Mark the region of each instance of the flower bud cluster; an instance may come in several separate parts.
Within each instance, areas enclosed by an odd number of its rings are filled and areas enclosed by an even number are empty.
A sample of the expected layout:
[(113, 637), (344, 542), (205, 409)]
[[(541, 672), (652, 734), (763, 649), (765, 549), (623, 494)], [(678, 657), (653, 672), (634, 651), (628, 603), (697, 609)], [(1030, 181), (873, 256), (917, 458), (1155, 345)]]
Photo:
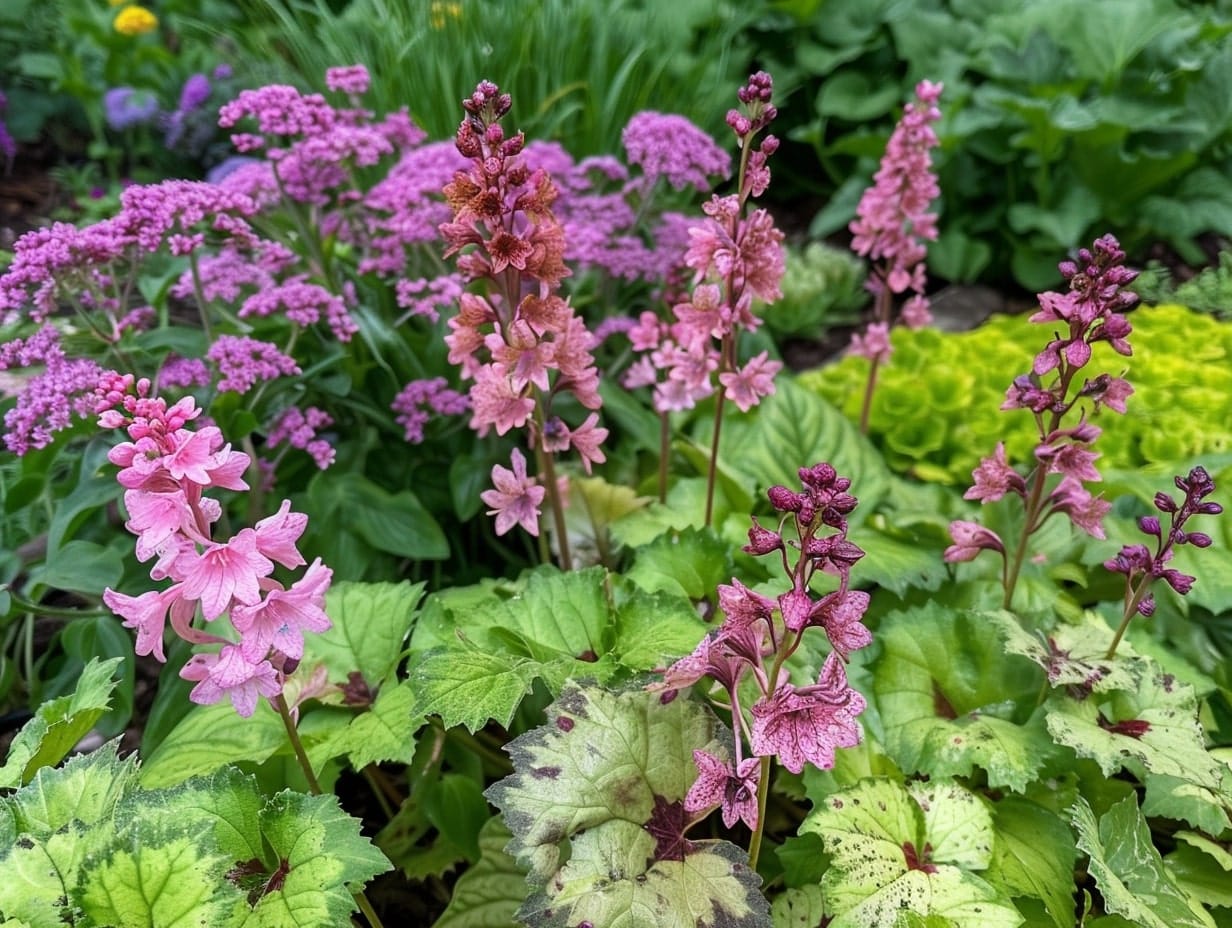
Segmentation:
[(291, 571), (307, 563), (296, 545), (307, 525), (307, 516), (290, 511), (290, 501), (284, 501), (278, 512), (220, 542), (212, 536), (223, 511), (218, 501), (203, 494), (211, 488), (247, 490), (244, 475), (251, 463), (248, 455), (231, 449), (216, 426), (188, 427), (201, 413), (190, 395), (172, 405), (150, 393), (150, 381), (110, 372), (103, 374), (95, 391), (99, 427), (125, 429), (130, 440), (114, 446), (108, 459), (121, 468), (118, 476), (129, 517), (126, 527), (137, 536), (136, 553), (140, 561), (154, 560), (151, 579), (172, 581), (168, 587), (133, 596), (106, 589), (103, 601), (137, 633), (136, 653), (164, 661), (164, 634), (168, 617), (173, 631), (189, 643), (220, 645), (219, 650), (193, 655), (179, 675), (196, 683), (189, 698), (199, 704), (215, 703), (227, 695), (240, 716), (252, 715), (258, 696), (277, 697), (303, 654), (305, 632), (324, 632), (331, 624), (323, 608), (333, 572), (317, 558), (289, 588), (272, 577), (276, 563)]
[[(774, 530), (754, 522), (745, 551), (756, 556), (779, 555), (789, 588), (773, 600), (735, 581), (717, 588), (724, 620), (693, 652), (664, 671), (662, 682), (651, 686), (668, 694), (707, 678), (724, 688), (732, 708), (735, 759), (729, 765), (700, 750), (693, 753), (701, 774), (685, 799), (685, 811), (703, 814), (720, 805), (724, 821), (729, 827), (739, 818), (755, 829), (759, 812), (754, 795), (762, 772), (754, 757), (776, 757), (788, 769), (798, 774), (807, 762), (826, 770), (834, 766), (836, 748), (857, 745), (863, 736), (855, 717), (866, 707), (863, 697), (848, 684), (843, 665), (850, 653), (871, 643), (871, 635), (861, 621), (870, 601), (867, 593), (850, 590), (850, 569), (865, 553), (847, 538), (847, 518), (859, 501), (848, 492), (852, 481), (837, 474), (831, 465), (824, 463), (800, 470), (801, 490), (774, 486), (767, 493), (780, 521)], [(809, 628), (821, 628), (832, 646), (815, 685), (795, 686), (782, 668)], [(741, 707), (741, 684), (751, 676), (760, 694), (746, 714)], [(838, 577), (837, 589), (818, 596), (811, 585), (818, 572)]]
[(1156, 509), (1170, 517), (1169, 526), (1164, 529), (1158, 516), (1143, 516), (1138, 521), (1138, 527), (1146, 535), (1154, 539), (1154, 551), (1144, 544), (1125, 545), (1115, 557), (1103, 563), (1108, 570), (1126, 575), (1126, 600), (1140, 615), (1149, 616), (1155, 612), (1155, 600), (1148, 587), (1155, 579), (1162, 579), (1180, 595), (1188, 594), (1196, 579), (1166, 565), (1172, 559), (1175, 547), (1188, 544), (1198, 548), (1206, 548), (1212, 544), (1212, 539), (1206, 532), (1185, 532), (1184, 525), (1193, 515), (1217, 515), (1223, 511), (1222, 506), (1214, 501), (1204, 501), (1215, 489), (1215, 483), (1203, 467), (1194, 467), (1187, 476), (1174, 478), (1177, 488), (1185, 494), (1180, 504), (1171, 496), (1162, 492), (1156, 494), (1154, 501)]

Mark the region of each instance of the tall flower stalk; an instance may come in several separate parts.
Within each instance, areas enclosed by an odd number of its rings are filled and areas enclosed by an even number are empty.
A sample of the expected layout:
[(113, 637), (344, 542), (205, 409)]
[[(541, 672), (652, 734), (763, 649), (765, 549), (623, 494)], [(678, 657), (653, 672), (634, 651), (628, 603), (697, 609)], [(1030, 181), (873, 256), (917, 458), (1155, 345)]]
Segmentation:
[[(754, 521), (745, 551), (756, 556), (779, 556), (788, 589), (773, 600), (734, 581), (717, 589), (724, 620), (691, 654), (672, 665), (651, 689), (673, 691), (707, 679), (722, 689), (731, 717), (734, 757), (730, 764), (698, 749), (693, 755), (700, 774), (685, 798), (684, 808), (696, 822), (718, 807), (727, 828), (742, 820), (752, 831), (750, 863), (755, 869), (763, 835), (771, 760), (775, 758), (792, 773), (800, 773), (807, 762), (824, 770), (834, 767), (836, 748), (856, 746), (863, 736), (855, 717), (865, 708), (865, 699), (847, 683), (844, 665), (850, 653), (871, 643), (871, 633), (860, 623), (869, 603), (869, 594), (850, 589), (850, 570), (865, 552), (847, 539), (847, 518), (859, 501), (848, 492), (852, 483), (827, 463), (800, 469), (801, 491), (775, 485), (767, 493), (780, 521), (773, 531)], [(798, 687), (785, 679), (784, 663), (799, 648), (806, 630), (815, 626), (824, 630), (831, 647), (816, 683)], [(813, 591), (813, 581), (820, 572), (838, 577), (837, 588), (820, 596)], [(750, 677), (759, 696), (749, 706), (742, 704), (741, 690)]]
[(983, 550), (994, 550), (1003, 558), (1003, 608), (1009, 609), (1032, 536), (1054, 515), (1065, 514), (1076, 527), (1099, 539), (1105, 538), (1102, 521), (1111, 504), (1091, 494), (1085, 483), (1101, 480), (1093, 462), (1100, 456), (1091, 449), (1102, 430), (1086, 420), (1087, 412), (1080, 404), (1087, 400), (1095, 414), (1105, 407), (1123, 414), (1133, 389), (1125, 379), (1107, 373), (1078, 377), (1091, 359), (1093, 345), (1104, 340), (1121, 356), (1132, 355), (1128, 337), (1133, 328), (1123, 312), (1135, 305), (1139, 297), (1124, 288), (1137, 277), (1137, 272), (1123, 266), (1125, 255), (1115, 238), (1108, 234), (1058, 267), (1070, 286), (1066, 293), (1047, 292), (1039, 294), (1040, 310), (1030, 318), (1032, 322), (1055, 326), (1052, 339), (1036, 357), (1031, 371), (1014, 379), (1002, 410), (1025, 409), (1032, 413), (1038, 436), (1033, 469), (1024, 477), (1009, 465), (1002, 444), (973, 471), (973, 484), (964, 497), (988, 504), (1012, 493), (1023, 500), (1024, 514), (1021, 532), (1011, 550), (995, 533), (973, 522), (957, 521), (950, 526), (955, 544), (945, 550), (945, 560), (953, 562), (971, 560)]
[(915, 102), (909, 103), (892, 133), (872, 186), (864, 192), (849, 228), (853, 235), (852, 249), (873, 263), (867, 286), (874, 296), (874, 317), (863, 332), (853, 335), (849, 352), (868, 358), (870, 365), (860, 416), (860, 431), (867, 434), (879, 367), (887, 361), (891, 352), (889, 337), (896, 296), (911, 293), (901, 309), (900, 319), (911, 328), (926, 326), (932, 319), (926, 295), (925, 242), (937, 239), (936, 214), (927, 210), (939, 193), (938, 180), (931, 167), (929, 152), (939, 144), (932, 126), (941, 116), (937, 104), (944, 85), (922, 80), (915, 89)]
[(469, 392), (472, 427), (482, 436), (494, 427), (498, 435), (524, 428), (536, 468), (536, 477), (527, 476), (525, 455), (514, 449), (511, 469), (496, 465), (491, 472), (495, 488), (482, 494), (500, 535), (517, 524), (538, 537), (541, 502), (548, 500), (560, 565), (568, 570), (572, 563), (564, 516), (565, 496), (557, 475), (556, 456), (571, 449), (577, 452), (586, 472), (606, 459), (600, 446), (608, 434), (594, 411), (581, 423), (570, 428), (556, 410), (557, 400), (568, 394), (589, 411), (599, 410), (598, 376), (591, 350), (596, 341), (559, 290), (561, 281), (571, 273), (564, 263), (565, 233), (550, 208), (558, 193), (548, 173), (541, 169), (531, 170), (520, 156), (526, 142), (521, 132), (507, 138), (500, 122), (513, 105), (510, 97), (485, 80), (463, 104), (466, 114), (456, 134), (457, 150), (472, 163), (468, 170), (456, 172), (444, 192), (454, 218), (439, 228), (447, 244), (445, 258), (457, 254), (457, 268), (466, 281), (486, 284), (486, 293), (463, 292), (458, 314), (449, 320), (449, 358), (472, 383)]

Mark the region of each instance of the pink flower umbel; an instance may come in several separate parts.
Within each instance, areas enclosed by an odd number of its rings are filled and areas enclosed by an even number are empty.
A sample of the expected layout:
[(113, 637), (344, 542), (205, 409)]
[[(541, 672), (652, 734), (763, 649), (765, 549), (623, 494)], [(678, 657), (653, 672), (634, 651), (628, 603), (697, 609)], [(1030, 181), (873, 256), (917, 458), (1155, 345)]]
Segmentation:
[(825, 770), (833, 767), (835, 748), (856, 746), (862, 739), (862, 730), (854, 718), (867, 707), (864, 698), (848, 685), (841, 659), (835, 653), (826, 658), (817, 685), (799, 688), (784, 683), (771, 696), (753, 705), (751, 711), (754, 719), (751, 740), (754, 753), (763, 756), (777, 756), (786, 769), (799, 774), (807, 762)]
[(254, 664), (244, 657), (239, 646), (227, 645), (217, 654), (198, 654), (193, 656), (180, 671), (181, 678), (197, 682), (189, 697), (193, 702), (203, 705), (213, 704), (228, 696), (237, 713), (246, 719), (254, 713), (258, 696), (275, 697), (282, 692), (282, 683), (270, 662), (262, 660)]
[(482, 501), (492, 507), (486, 514), (496, 516), (496, 534), (503, 535), (517, 523), (533, 536), (538, 536), (540, 508), (545, 496), (546, 489), (527, 476), (525, 456), (518, 449), (514, 449), (511, 456), (512, 470), (496, 464), (492, 470), (492, 478), (495, 489), (484, 491), (481, 495)]
[(757, 789), (760, 778), (760, 762), (756, 757), (741, 760), (737, 769), (704, 751), (694, 750), (693, 757), (700, 773), (684, 799), (684, 810), (691, 813), (706, 812), (720, 805), (724, 827), (732, 828), (737, 820), (742, 820), (751, 829), (757, 828), (758, 818)]

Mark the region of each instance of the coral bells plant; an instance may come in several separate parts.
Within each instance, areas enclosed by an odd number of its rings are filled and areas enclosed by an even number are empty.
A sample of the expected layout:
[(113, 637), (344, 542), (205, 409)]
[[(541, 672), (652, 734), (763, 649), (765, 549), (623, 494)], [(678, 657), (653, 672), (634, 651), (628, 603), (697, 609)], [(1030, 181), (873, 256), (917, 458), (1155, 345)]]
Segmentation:
[[(737, 580), (719, 587), (719, 604), (725, 619), (691, 654), (672, 665), (651, 689), (673, 691), (706, 679), (721, 689), (731, 713), (734, 757), (729, 764), (702, 750), (693, 752), (699, 774), (683, 803), (685, 811), (700, 818), (718, 806), (727, 828), (740, 819), (754, 831), (749, 855), (755, 866), (763, 832), (770, 761), (775, 758), (792, 773), (800, 773), (807, 763), (825, 770), (834, 766), (836, 748), (858, 745), (863, 735), (855, 717), (865, 708), (865, 699), (847, 683), (844, 665), (850, 653), (871, 643), (872, 635), (861, 622), (870, 600), (868, 593), (850, 589), (850, 571), (865, 552), (847, 539), (848, 517), (859, 501), (848, 492), (852, 481), (837, 474), (831, 465), (824, 463), (800, 469), (801, 491), (774, 485), (767, 494), (780, 519), (776, 529), (763, 528), (755, 518), (744, 551), (756, 556), (777, 556), (790, 588), (774, 599), (751, 590)], [(832, 648), (815, 683), (799, 687), (789, 682), (783, 668), (810, 628), (822, 628)], [(819, 596), (811, 587), (818, 574), (837, 576), (838, 588)], [(750, 679), (757, 695), (749, 705), (742, 694)]]
[(223, 509), (217, 500), (204, 494), (211, 489), (242, 491), (249, 488), (243, 477), (251, 462), (247, 454), (231, 449), (216, 426), (189, 427), (201, 413), (190, 396), (172, 405), (151, 393), (149, 381), (108, 373), (96, 389), (98, 424), (105, 429), (123, 428), (130, 440), (116, 445), (107, 457), (121, 469), (118, 475), (129, 517), (126, 527), (137, 536), (136, 551), (139, 561), (154, 560), (150, 579), (172, 581), (166, 588), (132, 596), (107, 589), (102, 600), (137, 633), (136, 653), (165, 661), (164, 638), (168, 618), (173, 632), (189, 643), (220, 646), (217, 650), (195, 654), (179, 673), (196, 684), (189, 699), (207, 705), (228, 697), (241, 717), (252, 715), (259, 697), (280, 700), (285, 680), (303, 655), (305, 633), (320, 633), (331, 627), (323, 603), (333, 573), (317, 558), (289, 588), (273, 578), (276, 563), (290, 571), (307, 564), (296, 545), (309, 520), (284, 501), (278, 512), (222, 541), (213, 535)]
[(1010, 494), (1022, 499), (1025, 511), (1022, 531), (1012, 550), (993, 532), (972, 522), (958, 521), (950, 525), (955, 544), (945, 550), (945, 560), (953, 562), (971, 560), (982, 550), (993, 550), (1002, 557), (1003, 606), (1009, 609), (1030, 539), (1053, 515), (1065, 515), (1075, 526), (1095, 538), (1105, 538), (1102, 521), (1111, 504), (1089, 492), (1086, 485), (1101, 479), (1093, 462), (1100, 456), (1091, 449), (1102, 430), (1087, 420), (1086, 401), (1093, 416), (1105, 408), (1123, 414), (1133, 389), (1124, 378), (1107, 373), (1083, 374), (1092, 356), (1092, 346), (1102, 340), (1124, 357), (1132, 354), (1128, 338), (1133, 328), (1123, 312), (1136, 304), (1138, 297), (1126, 288), (1138, 274), (1123, 265), (1125, 254), (1114, 237), (1106, 235), (1078, 253), (1077, 260), (1062, 262), (1060, 272), (1069, 283), (1069, 291), (1040, 293), (1040, 310), (1030, 318), (1033, 323), (1058, 326), (1048, 344), (1036, 357), (1030, 372), (1016, 377), (1009, 389), (1002, 410), (1025, 409), (1032, 414), (1038, 434), (1033, 471), (1024, 477), (1009, 464), (1002, 444), (972, 472), (974, 481), (964, 497), (988, 505)]
[(1186, 476), (1176, 476), (1175, 486), (1185, 495), (1179, 503), (1167, 493), (1159, 492), (1154, 497), (1154, 507), (1169, 518), (1169, 524), (1164, 528), (1158, 516), (1144, 516), (1138, 519), (1138, 528), (1154, 542), (1153, 551), (1149, 545), (1139, 544), (1124, 545), (1115, 557), (1103, 562), (1108, 570), (1125, 575), (1124, 609), (1121, 623), (1106, 655), (1111, 660), (1132, 618), (1137, 614), (1148, 617), (1154, 614), (1155, 602), (1150, 588), (1156, 580), (1163, 580), (1178, 594), (1184, 596), (1192, 589), (1195, 578), (1167, 565), (1178, 546), (1191, 545), (1197, 548), (1208, 548), (1212, 543), (1211, 536), (1203, 532), (1184, 530), (1186, 522), (1195, 515), (1218, 515), (1224, 510), (1219, 503), (1205, 499), (1215, 491), (1215, 482), (1201, 466), (1193, 468)]
[[(525, 143), (522, 133), (507, 137), (500, 122), (513, 105), (510, 96), (485, 80), (463, 104), (466, 115), (457, 132), (456, 149), (471, 162), (469, 170), (457, 172), (444, 191), (454, 217), (439, 228), (447, 246), (445, 256), (457, 255), (457, 268), (468, 282), (483, 281), (487, 294), (464, 292), (458, 314), (449, 320), (449, 359), (472, 384), (469, 391), (471, 425), (481, 436), (493, 429), (501, 436), (514, 429), (524, 429), (537, 466), (537, 477), (527, 479), (524, 456), (515, 449), (512, 471), (497, 465), (492, 472), (497, 489), (483, 495), (501, 535), (517, 523), (533, 535), (539, 535), (540, 502), (547, 497), (554, 522), (554, 536), (562, 567), (572, 564), (554, 456), (574, 450), (586, 472), (605, 459), (601, 446), (609, 431), (598, 425), (599, 376), (591, 351), (596, 340), (559, 290), (561, 281), (571, 273), (564, 263), (565, 233), (551, 209), (558, 192), (544, 169), (532, 170), (521, 156)], [(558, 412), (566, 395), (592, 413), (571, 427)]]
[(889, 340), (895, 298), (910, 292), (898, 317), (909, 327), (918, 328), (931, 322), (926, 290), (926, 241), (937, 240), (936, 214), (928, 210), (940, 192), (937, 178), (931, 166), (930, 151), (939, 144), (933, 126), (942, 116), (937, 105), (944, 85), (922, 80), (915, 89), (915, 101), (908, 104), (892, 133), (872, 185), (863, 194), (849, 228), (853, 235), (852, 250), (873, 263), (866, 286), (874, 295), (874, 318), (861, 333), (853, 334), (850, 353), (868, 358), (871, 363), (860, 418), (861, 431), (866, 433), (879, 366), (889, 359), (891, 348)]

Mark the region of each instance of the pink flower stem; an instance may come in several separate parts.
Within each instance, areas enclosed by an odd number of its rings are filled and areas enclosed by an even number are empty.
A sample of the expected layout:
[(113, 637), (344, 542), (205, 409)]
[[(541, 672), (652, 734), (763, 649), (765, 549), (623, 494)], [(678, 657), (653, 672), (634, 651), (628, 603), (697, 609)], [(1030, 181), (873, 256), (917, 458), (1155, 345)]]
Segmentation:
[[(880, 357), (874, 357), (871, 361), (862, 404), (859, 427), (861, 434), (868, 435), (871, 413), (871, 407), (876, 386), (880, 363)], [(874, 313), (874, 322), (889, 323), (892, 298), (892, 292), (886, 282), (887, 276), (884, 272), (878, 274), (882, 279), (882, 288), (877, 294)]]
[(765, 825), (765, 812), (767, 803), (771, 761), (771, 757), (763, 755), (760, 759), (760, 771), (757, 795), (757, 805), (758, 811), (757, 826), (753, 831), (750, 839), (749, 852), (749, 865), (752, 870), (756, 871)]
[[(535, 451), (539, 473), (546, 486), (547, 493), (553, 516), (554, 528), (559, 554), (559, 565), (562, 570), (568, 571), (572, 569), (572, 561), (565, 523), (564, 512), (555, 471), (553, 455), (543, 450), (540, 441), (535, 441)], [(537, 413), (542, 423), (542, 407), (537, 404)], [(539, 431), (542, 433), (542, 425)]]
[(195, 300), (203, 331), (208, 341), (212, 342), (212, 336), (209, 318), (208, 303), (205, 297), (196, 252), (192, 250), (189, 254), (189, 263)]
[[(1037, 464), (1031, 476), (1030, 490), (1026, 498), (1024, 524), (1012, 557), (1003, 568), (1003, 580), (1004, 592), (1002, 608), (1011, 611), (1014, 592), (1026, 554), (1030, 538), (1044, 523), (1040, 517), (1044, 499), (1044, 492), (1048, 471), (1043, 465)], [(1059, 427), (1063, 412), (1053, 412), (1049, 426), (1045, 429), (1040, 414), (1035, 415), (1041, 443)], [(1066, 397), (1074, 371), (1063, 359), (1060, 365), (1060, 396)]]
[(1126, 599), (1123, 616), (1105, 656), (1105, 660), (1112, 660), (1121, 641), (1133, 617), (1137, 613), (1138, 607), (1146, 596), (1154, 579), (1150, 572), (1144, 572), (1137, 587), (1133, 588), (1131, 579), (1127, 578)]
[(707, 477), (706, 502), (704, 520), (705, 527), (712, 526), (714, 493), (725, 398), (725, 391), (720, 390), (717, 394), (715, 406), (715, 413), (711, 449)]

